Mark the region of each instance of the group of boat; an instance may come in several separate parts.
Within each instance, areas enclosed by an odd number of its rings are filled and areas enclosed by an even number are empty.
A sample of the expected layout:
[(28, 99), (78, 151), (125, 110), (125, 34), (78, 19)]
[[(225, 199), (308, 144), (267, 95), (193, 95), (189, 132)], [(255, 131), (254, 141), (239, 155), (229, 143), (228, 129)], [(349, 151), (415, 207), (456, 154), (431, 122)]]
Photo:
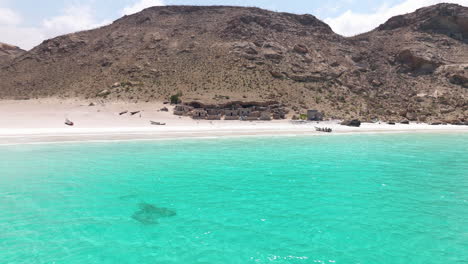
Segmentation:
[(321, 132), (331, 133), (333, 130), (330, 128), (324, 127), (326, 128), (315, 127), (316, 131)]

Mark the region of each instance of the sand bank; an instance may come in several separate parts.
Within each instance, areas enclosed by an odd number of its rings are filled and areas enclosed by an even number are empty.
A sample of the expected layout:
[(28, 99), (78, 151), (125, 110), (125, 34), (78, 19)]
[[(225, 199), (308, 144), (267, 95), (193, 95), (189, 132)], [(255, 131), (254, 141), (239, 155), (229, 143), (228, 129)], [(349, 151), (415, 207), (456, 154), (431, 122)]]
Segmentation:
[[(197, 121), (187, 117), (179, 117), (172, 114), (172, 107), (161, 103), (143, 103), (107, 102), (103, 103), (93, 102), (95, 106), (89, 106), (90, 101), (74, 100), (43, 99), (39, 100), (17, 101), (0, 101), (0, 144), (6, 144), (95, 140), (127, 140), (150, 139), (170, 139), (200, 137), (245, 136), (320, 135), (325, 133), (315, 132), (315, 126), (333, 128), (333, 134), (354, 133), (387, 133), (410, 132), (443, 132), (468, 133), (468, 126), (458, 126), (446, 125), (436, 126), (412, 123), (408, 125), (401, 124), (391, 125), (385, 124), (363, 123), (360, 128), (340, 126), (338, 121), (311, 122), (300, 124), (294, 123), (288, 120), (272, 121), (211, 121), (203, 120)], [(64, 121), (67, 117), (75, 123), (74, 127), (65, 126)], [(152, 126), (149, 121), (166, 122), (165, 126)], [(124, 111), (141, 111), (133, 116), (128, 113), (123, 115), (118, 114)], [(169, 112), (159, 111), (163, 107), (169, 108)]]

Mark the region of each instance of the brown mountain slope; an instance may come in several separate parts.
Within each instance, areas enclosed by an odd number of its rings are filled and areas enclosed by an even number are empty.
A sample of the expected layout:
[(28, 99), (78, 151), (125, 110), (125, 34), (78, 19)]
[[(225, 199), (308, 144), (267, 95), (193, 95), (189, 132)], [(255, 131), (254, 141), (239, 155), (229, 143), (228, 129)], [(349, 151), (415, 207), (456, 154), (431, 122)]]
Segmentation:
[(3, 43), (0, 42), (0, 65), (7, 62), (15, 57), (20, 55), (24, 53), (25, 51), (15, 46), (10, 45)]
[[(371, 69), (365, 75), (373, 87), (370, 91), (379, 99), (372, 101), (371, 109), (378, 114), (386, 114), (392, 116), (396, 113), (409, 118), (418, 117), (423, 120), (463, 119), (468, 117), (467, 107), (468, 83), (468, 48), (466, 36), (468, 36), (468, 23), (468, 8), (456, 5), (441, 4), (434, 6), (420, 9), (413, 13), (393, 18), (373, 31), (351, 39), (354, 45), (361, 48), (355, 60)], [(446, 23), (446, 21), (457, 21), (458, 25), (454, 23)]]
[[(277, 13), (255, 8), (213, 6), (209, 7), (171, 6), (149, 8), (137, 14), (124, 17), (103, 28), (67, 35), (46, 41), (32, 50), (16, 58), (0, 70), (0, 98), (20, 96), (39, 97), (50, 96), (103, 98), (139, 101), (165, 100), (172, 94), (182, 92), (184, 101), (198, 100), (209, 103), (237, 100), (252, 101), (276, 100), (298, 111), (312, 107), (324, 111), (327, 117), (349, 117), (399, 119), (403, 118), (435, 120), (464, 119), (467, 115), (467, 91), (464, 79), (466, 68), (462, 65), (468, 62), (465, 21), (467, 8), (455, 5), (437, 5), (403, 17), (405, 22), (394, 26), (388, 26), (395, 18), (373, 31), (354, 38), (344, 38), (334, 33), (329, 26), (312, 16)], [(456, 21), (456, 30), (451, 23), (448, 31), (438, 24), (447, 25), (446, 21)], [(445, 10), (456, 10), (450, 14)]]

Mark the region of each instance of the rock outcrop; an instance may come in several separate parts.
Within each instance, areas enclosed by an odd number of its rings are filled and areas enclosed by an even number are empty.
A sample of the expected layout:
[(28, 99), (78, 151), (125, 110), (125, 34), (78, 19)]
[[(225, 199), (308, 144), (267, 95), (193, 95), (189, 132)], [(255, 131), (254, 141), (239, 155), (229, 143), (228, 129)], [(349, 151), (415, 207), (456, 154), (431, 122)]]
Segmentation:
[(454, 39), (467, 43), (468, 43), (468, 13), (467, 8), (459, 5), (449, 4), (441, 4), (434, 6), (420, 9), (415, 12), (410, 14), (397, 16), (392, 18), (383, 25), (379, 26), (378, 30), (393, 30), (406, 27), (411, 27), (418, 30), (430, 33), (442, 34)]
[(351, 120), (346, 120), (341, 123), (341, 125), (353, 127), (360, 127), (361, 125), (361, 121), (357, 120), (358, 119), (355, 119)]
[(406, 49), (400, 52), (397, 56), (397, 61), (401, 63), (405, 72), (411, 72), (415, 74), (431, 74), (442, 64), (435, 59), (435, 58), (430, 56), (430, 54), (417, 54), (417, 52)]

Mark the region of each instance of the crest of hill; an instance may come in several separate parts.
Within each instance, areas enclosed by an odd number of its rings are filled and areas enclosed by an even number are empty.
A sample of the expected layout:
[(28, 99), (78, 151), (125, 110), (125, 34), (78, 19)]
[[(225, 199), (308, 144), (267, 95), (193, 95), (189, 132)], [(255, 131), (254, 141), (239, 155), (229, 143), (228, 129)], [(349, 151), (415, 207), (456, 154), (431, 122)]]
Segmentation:
[[(468, 76), (466, 72), (468, 60), (464, 22), (467, 17), (465, 7), (442, 4), (418, 10), (414, 13), (391, 19), (377, 29), (353, 38), (346, 38), (334, 33), (329, 26), (313, 16), (279, 13), (256, 8), (221, 6), (165, 6), (148, 8), (139, 13), (124, 17), (105, 27), (58, 37), (44, 42), (30, 51), (19, 55), (2, 66), (0, 72), (0, 98), (23, 97), (77, 97), (106, 100), (143, 101), (167, 100), (170, 96), (180, 92), (183, 100), (222, 104), (231, 101), (277, 101), (299, 114), (309, 108), (320, 110), (331, 118), (378, 118), (392, 120), (406, 119), (417, 120), (462, 120), (468, 116)], [(451, 21), (450, 27), (441, 27)]]
[[(274, 12), (254, 7), (224, 6), (158, 6), (148, 8), (136, 14), (124, 17), (115, 21), (116, 24), (133, 25), (151, 24), (158, 20), (162, 20), (166, 17), (182, 16), (191, 18), (193, 24), (204, 23), (208, 26), (205, 30), (219, 31), (219, 26), (212, 22), (220, 22), (223, 24), (227, 21), (232, 30), (241, 24), (256, 24), (263, 28), (278, 31), (286, 31), (292, 28), (303, 26), (304, 29), (319, 31), (326, 33), (332, 33), (331, 28), (325, 23), (313, 16), (308, 14), (300, 15), (288, 13), (282, 13)], [(187, 26), (190, 22), (182, 20), (179, 23)], [(210, 18), (207, 21), (203, 16)], [(248, 33), (239, 31), (238, 33)], [(209, 27), (212, 24), (213, 28)]]
[(425, 32), (443, 34), (448, 36), (454, 39), (468, 43), (468, 7), (455, 4), (444, 4), (446, 3), (419, 9), (413, 13), (397, 16), (392, 18), (385, 23), (379, 26), (377, 30), (393, 30), (401, 28), (408, 28)]
[(27, 51), (21, 49), (18, 47), (11, 45), (3, 43), (0, 43), (0, 64), (4, 63), (12, 59), (17, 56), (18, 56), (22, 54)]

